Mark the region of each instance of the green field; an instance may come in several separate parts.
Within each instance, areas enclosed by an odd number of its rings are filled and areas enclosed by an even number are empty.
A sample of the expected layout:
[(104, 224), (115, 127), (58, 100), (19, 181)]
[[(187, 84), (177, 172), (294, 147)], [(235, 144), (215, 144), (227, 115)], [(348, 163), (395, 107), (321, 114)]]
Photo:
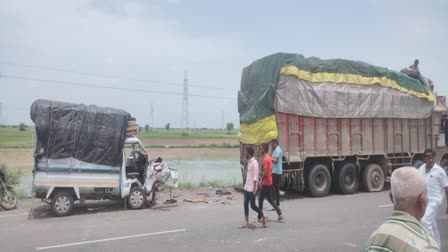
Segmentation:
[[(138, 136), (138, 138), (149, 147), (164, 147), (166, 146), (180, 148), (190, 148), (194, 147), (199, 148), (234, 148), (238, 147), (237, 136), (237, 130), (232, 130), (229, 135), (226, 129), (192, 129), (188, 131), (181, 129), (172, 129), (168, 130), (159, 128), (155, 129), (150, 129), (146, 133), (144, 127)], [(21, 131), (16, 127), (0, 127), (0, 148), (31, 148), (32, 146), (33, 136), (35, 132), (33, 127), (28, 127), (25, 131)], [(167, 141), (170, 144), (166, 144)]]
[(34, 128), (29, 128), (25, 130), (27, 131), (21, 131), (16, 127), (0, 127), (0, 148), (28, 148), (32, 147), (32, 141), (34, 132)]
[(140, 139), (151, 138), (210, 138), (236, 138), (238, 130), (232, 130), (229, 135), (226, 129), (192, 129), (188, 130), (180, 129), (171, 129), (169, 130), (157, 128), (151, 129), (146, 132), (144, 128), (142, 128), (142, 132), (138, 135)]

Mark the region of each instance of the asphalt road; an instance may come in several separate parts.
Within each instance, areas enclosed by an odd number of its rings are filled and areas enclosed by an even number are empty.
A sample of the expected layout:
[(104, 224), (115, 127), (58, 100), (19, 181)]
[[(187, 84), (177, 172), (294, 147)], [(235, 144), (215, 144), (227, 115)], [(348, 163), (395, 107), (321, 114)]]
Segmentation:
[[(306, 198), (293, 197), (282, 201), (281, 206), (286, 218), (281, 222), (276, 221), (276, 212), (266, 211), (271, 220), (264, 229), (261, 224), (256, 224), (250, 229), (238, 229), (243, 219), (243, 211), (241, 197), (237, 197), (232, 205), (183, 203), (176, 206), (162, 206), (135, 211), (122, 209), (122, 205), (111, 202), (96, 203), (88, 207), (101, 208), (96, 210), (78, 207), (72, 216), (61, 218), (52, 217), (48, 207), (44, 203), (28, 207), (24, 207), (8, 212), (0, 210), (0, 251), (80, 251), (84, 252), (91, 251), (228, 251), (242, 250), (247, 251), (362, 251), (370, 235), (390, 214), (392, 210), (386, 191), (378, 193), (361, 193), (353, 195), (334, 195), (323, 198)], [(448, 219), (446, 214), (440, 213), (438, 221), (443, 242), (442, 251), (448, 251)], [(251, 212), (250, 220), (256, 216)]]

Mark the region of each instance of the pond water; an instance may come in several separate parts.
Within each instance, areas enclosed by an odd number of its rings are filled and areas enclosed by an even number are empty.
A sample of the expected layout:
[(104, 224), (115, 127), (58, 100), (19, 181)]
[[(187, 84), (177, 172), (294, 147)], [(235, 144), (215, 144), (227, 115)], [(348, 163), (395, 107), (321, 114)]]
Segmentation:
[[(179, 173), (179, 185), (204, 186), (230, 186), (242, 183), (242, 178), (239, 160), (226, 160), (204, 159), (198, 159), (196, 160), (180, 160), (180, 164), (178, 160), (166, 160), (167, 164), (172, 168), (177, 168)], [(31, 172), (24, 175), (21, 180), (21, 184), (17, 187), (24, 190), (30, 197), (31, 193), (32, 179), (32, 174)]]

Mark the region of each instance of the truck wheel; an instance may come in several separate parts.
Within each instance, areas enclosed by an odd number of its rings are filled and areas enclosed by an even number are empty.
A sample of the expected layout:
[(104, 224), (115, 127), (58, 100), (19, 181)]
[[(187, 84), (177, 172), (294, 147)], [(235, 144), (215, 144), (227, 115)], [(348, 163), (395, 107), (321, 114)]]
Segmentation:
[(61, 217), (65, 216), (70, 215), (72, 210), (74, 206), (74, 201), (72, 196), (70, 193), (62, 191), (63, 192), (57, 192), (53, 198), (52, 197), (51, 206), (53, 212), (57, 217)]
[(346, 194), (351, 194), (356, 193), (359, 185), (359, 180), (357, 168), (355, 164), (351, 162), (348, 162), (344, 164), (337, 170), (336, 176), (336, 180), (335, 180), (337, 187), (341, 193)]
[(322, 197), (327, 195), (331, 187), (331, 176), (329, 170), (326, 165), (320, 164), (315, 164), (311, 169), (307, 177), (308, 179), (308, 184), (309, 190), (312, 196), (315, 197)]
[(384, 187), (384, 181), (385, 183), (383, 168), (382, 170), (381, 166), (375, 163), (370, 163), (364, 168), (363, 173), (363, 181), (362, 179), (364, 190), (368, 192), (375, 192), (382, 191)]
[(132, 210), (133, 209), (140, 209), (145, 205), (146, 201), (146, 197), (145, 193), (143, 189), (139, 187), (133, 187), (130, 192), (129, 196), (128, 197), (128, 203)]
[(447, 174), (448, 176), (448, 158), (446, 158), (444, 157), (441, 162), (440, 165), (445, 171)]
[(420, 160), (421, 159), (417, 159), (413, 161), (412, 166), (418, 169), (419, 168), (424, 164), (424, 161)]

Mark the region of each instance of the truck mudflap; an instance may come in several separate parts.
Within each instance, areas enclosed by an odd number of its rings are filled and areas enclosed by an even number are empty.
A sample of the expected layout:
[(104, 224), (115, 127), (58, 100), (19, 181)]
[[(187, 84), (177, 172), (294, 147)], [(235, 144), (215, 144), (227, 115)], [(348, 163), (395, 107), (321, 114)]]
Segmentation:
[(303, 169), (290, 169), (286, 170), (283, 170), (282, 182), (281, 187), (285, 188), (286, 189), (301, 192), (303, 192), (305, 188), (305, 185), (303, 173)]

